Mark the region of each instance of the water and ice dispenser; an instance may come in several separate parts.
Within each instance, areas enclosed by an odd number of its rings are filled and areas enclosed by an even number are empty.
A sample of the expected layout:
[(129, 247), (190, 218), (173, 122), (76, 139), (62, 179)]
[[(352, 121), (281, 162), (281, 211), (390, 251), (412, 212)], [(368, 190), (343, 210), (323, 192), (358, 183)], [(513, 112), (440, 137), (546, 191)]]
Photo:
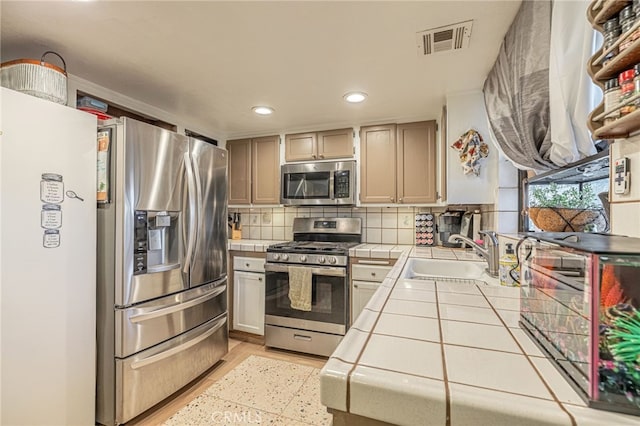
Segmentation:
[(144, 274), (150, 272), (158, 272), (174, 268), (179, 264), (178, 217), (180, 212), (135, 211), (134, 254), (134, 275)]

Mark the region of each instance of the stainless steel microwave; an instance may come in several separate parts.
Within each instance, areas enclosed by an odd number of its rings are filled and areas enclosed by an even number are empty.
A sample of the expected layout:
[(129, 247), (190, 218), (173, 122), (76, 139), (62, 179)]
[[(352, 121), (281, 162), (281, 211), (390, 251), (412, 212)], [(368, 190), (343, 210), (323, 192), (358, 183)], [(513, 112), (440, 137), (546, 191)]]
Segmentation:
[(354, 205), (356, 201), (355, 195), (356, 189), (356, 172), (355, 161), (337, 161), (335, 162), (323, 162), (288, 164), (281, 165), (281, 187), (280, 202), (284, 205), (297, 206), (308, 205), (312, 206), (333, 205)]

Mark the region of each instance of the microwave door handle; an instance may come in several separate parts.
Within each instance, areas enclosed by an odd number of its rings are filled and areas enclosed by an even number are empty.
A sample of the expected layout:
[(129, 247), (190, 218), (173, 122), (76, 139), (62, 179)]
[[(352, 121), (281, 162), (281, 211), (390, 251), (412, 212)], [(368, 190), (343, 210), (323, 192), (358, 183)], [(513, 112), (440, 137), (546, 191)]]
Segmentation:
[(187, 197), (189, 212), (189, 219), (187, 241), (187, 246), (183, 271), (185, 274), (189, 271), (195, 240), (194, 238), (196, 222), (194, 200), (194, 196), (195, 186), (192, 167), (189, 154), (188, 152), (184, 154), (184, 161), (186, 173), (188, 193)]
[(334, 198), (335, 200), (334, 186), (335, 172), (331, 172), (330, 174), (329, 181), (329, 198), (333, 200)]

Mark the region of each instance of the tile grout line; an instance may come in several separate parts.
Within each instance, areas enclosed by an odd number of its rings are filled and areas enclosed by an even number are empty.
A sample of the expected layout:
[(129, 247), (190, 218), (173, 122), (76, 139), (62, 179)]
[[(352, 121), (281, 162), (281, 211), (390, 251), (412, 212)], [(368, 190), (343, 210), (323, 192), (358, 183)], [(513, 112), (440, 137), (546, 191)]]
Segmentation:
[(545, 387), (549, 392), (562, 411), (566, 413), (570, 420), (572, 426), (577, 426), (577, 422), (574, 417), (562, 403), (557, 396), (535, 365), (518, 340), (506, 324), (506, 323), (498, 313), (497, 311), (490, 302), (486, 295), (483, 294), (484, 298), (486, 299), (490, 306), (503, 324), (512, 338), (520, 349), (525, 358), (534, 370), (536, 374), (540, 379)]
[[(372, 326), (371, 331), (369, 331), (366, 339), (352, 367), (347, 374), (347, 381), (346, 404), (347, 413), (350, 413), (351, 405), (351, 379), (352, 375), (360, 360), (366, 347), (370, 340), (374, 330), (378, 323), (383, 310), (386, 305), (391, 298), (391, 294), (395, 288), (396, 284), (398, 280), (396, 279), (385, 301), (380, 309), (377, 313), (378, 314)], [(401, 262), (400, 261), (404, 258), (403, 268), (407, 261), (408, 255), (406, 252), (396, 261), (396, 264)]]
[(446, 402), (445, 411), (445, 422), (446, 426), (451, 426), (451, 404), (449, 382), (448, 378), (445, 354), (442, 327), (442, 323), (440, 313), (439, 295), (438, 290), (437, 281), (434, 281), (435, 292), (436, 300), (436, 307), (438, 318), (438, 325), (440, 336), (440, 346), (442, 362), (443, 374), (443, 378), (445, 390), (445, 398)]

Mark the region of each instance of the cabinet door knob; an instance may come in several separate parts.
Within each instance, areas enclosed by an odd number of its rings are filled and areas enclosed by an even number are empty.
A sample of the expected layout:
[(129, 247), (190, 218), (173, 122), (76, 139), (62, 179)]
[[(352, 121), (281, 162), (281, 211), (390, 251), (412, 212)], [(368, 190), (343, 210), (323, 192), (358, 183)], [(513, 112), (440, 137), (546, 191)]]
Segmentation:
[(371, 273), (372, 276), (376, 276), (376, 273), (374, 272)]
[(316, 154), (312, 154), (312, 158), (315, 159), (317, 157)]
[(324, 158), (324, 155), (323, 154), (319, 154), (319, 158), (322, 158), (320, 159)]
[(258, 279), (259, 282), (262, 282), (263, 280), (262, 276), (261, 278), (260, 276)]
[(393, 202), (394, 201), (394, 197), (390, 197), (390, 201)]
[(246, 263), (245, 266), (248, 267), (251, 265), (248, 263)]
[(404, 198), (400, 198), (399, 197), (398, 202), (402, 203), (403, 199)]
[(354, 288), (358, 288), (358, 285), (356, 284), (354, 284)]

